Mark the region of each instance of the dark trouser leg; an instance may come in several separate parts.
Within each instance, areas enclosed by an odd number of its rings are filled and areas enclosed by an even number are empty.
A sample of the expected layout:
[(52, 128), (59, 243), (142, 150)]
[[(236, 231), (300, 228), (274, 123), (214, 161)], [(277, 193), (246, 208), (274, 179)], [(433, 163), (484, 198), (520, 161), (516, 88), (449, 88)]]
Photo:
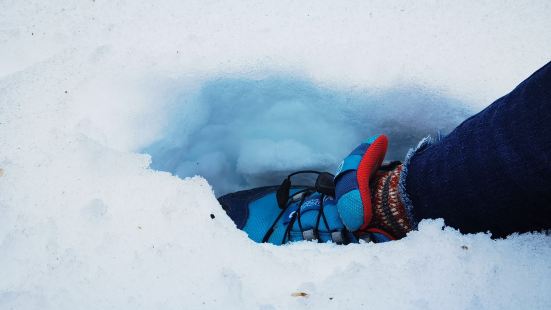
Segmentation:
[(551, 228), (551, 63), (548, 63), (523, 82), (507, 95), (499, 99), (479, 113), (466, 120), (451, 133), (439, 142), (419, 149), (410, 159), (405, 180), (406, 190), (413, 207), (412, 212), (415, 220), (430, 218), (444, 218), (447, 225), (454, 227), (465, 233), (489, 231), (499, 238), (514, 232), (524, 232)]

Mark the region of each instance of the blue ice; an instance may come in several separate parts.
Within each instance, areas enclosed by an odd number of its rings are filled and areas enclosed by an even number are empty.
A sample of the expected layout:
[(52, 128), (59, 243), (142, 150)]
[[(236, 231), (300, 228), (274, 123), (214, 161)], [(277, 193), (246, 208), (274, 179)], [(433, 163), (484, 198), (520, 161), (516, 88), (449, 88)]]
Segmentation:
[(224, 77), (207, 81), (195, 92), (179, 96), (169, 110), (170, 118), (161, 138), (142, 151), (152, 156), (152, 168), (170, 172), (180, 177), (200, 175), (207, 179), (218, 195), (237, 190), (256, 186), (279, 184), (284, 176), (296, 169), (315, 169), (333, 172), (343, 157), (364, 139), (372, 135), (383, 133), (389, 135), (390, 143), (387, 159), (402, 160), (408, 149), (428, 134), (447, 133), (472, 113), (464, 102), (421, 87), (405, 86), (380, 91), (329, 89), (306, 79), (289, 76), (276, 76), (259, 80), (243, 78)]

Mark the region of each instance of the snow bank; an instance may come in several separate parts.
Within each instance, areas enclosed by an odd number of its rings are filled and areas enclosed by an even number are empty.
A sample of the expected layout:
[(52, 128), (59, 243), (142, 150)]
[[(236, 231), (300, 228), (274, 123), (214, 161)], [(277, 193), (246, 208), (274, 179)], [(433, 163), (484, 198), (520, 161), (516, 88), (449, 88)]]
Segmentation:
[[(167, 170), (184, 175), (198, 171), (223, 192), (237, 186), (271, 181), (262, 171), (280, 172), (300, 165), (329, 166), (366, 134), (380, 126), (412, 126), (397, 130), (396, 154), (423, 130), (448, 129), (466, 110), (477, 109), (508, 90), (549, 59), (551, 43), (548, 3), (465, 4), (351, 2), (346, 4), (323, 2), (234, 3), (165, 1), (150, 3), (96, 1), (86, 2), (1, 2), (0, 12), (0, 309), (197, 308), (267, 309), (320, 307), (329, 308), (550, 308), (551, 240), (542, 234), (528, 234), (495, 241), (483, 234), (465, 236), (443, 227), (442, 221), (426, 221), (406, 238), (393, 243), (342, 246), (299, 243), (282, 247), (254, 244), (232, 224), (219, 207), (209, 184), (203, 177), (183, 178), (149, 168), (152, 157), (139, 151), (150, 150), (154, 161), (188, 152)], [(285, 129), (302, 119), (296, 115), (321, 106), (312, 116), (321, 122), (301, 124), (303, 134), (289, 136)], [(277, 161), (272, 151), (282, 148), (297, 151)], [(193, 162), (221, 164), (203, 170), (193, 167)], [(387, 125), (399, 109), (401, 123)], [(223, 174), (229, 168), (228, 181), (209, 178)], [(285, 100), (273, 100), (274, 91), (281, 92)], [(261, 123), (267, 130), (251, 137)], [(264, 153), (251, 152), (261, 146)]]

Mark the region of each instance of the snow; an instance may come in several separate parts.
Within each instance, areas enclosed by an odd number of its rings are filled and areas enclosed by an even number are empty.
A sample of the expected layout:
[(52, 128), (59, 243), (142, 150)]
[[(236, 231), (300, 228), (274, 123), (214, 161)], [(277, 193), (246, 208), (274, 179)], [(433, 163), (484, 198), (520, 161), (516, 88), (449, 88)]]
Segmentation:
[[(547, 309), (551, 307), (551, 238), (542, 234), (513, 235), (505, 240), (491, 240), (487, 234), (462, 235), (437, 220), (424, 222), (404, 240), (383, 244), (337, 245), (300, 243), (279, 247), (253, 243), (224, 215), (213, 194), (269, 182), (282, 172), (305, 166), (330, 168), (359, 141), (379, 128), (394, 129), (394, 157), (425, 131), (449, 130), (464, 117), (502, 95), (551, 58), (550, 6), (546, 1), (497, 3), (379, 2), (279, 1), (275, 2), (175, 1), (139, 2), (87, 1), (2, 1), (0, 9), (0, 309), (173, 309), (216, 308), (245, 309), (328, 308), (493, 309), (516, 308)], [(309, 114), (315, 123), (301, 114), (323, 106)]]
[[(260, 80), (221, 78), (208, 81), (196, 91), (177, 97), (170, 109), (174, 116), (167, 119), (167, 125), (160, 139), (145, 148), (145, 152), (152, 155), (152, 168), (171, 172), (181, 177), (199, 174), (208, 180), (218, 195), (255, 186), (279, 184), (284, 177), (293, 171), (310, 169), (333, 172), (340, 162), (352, 149), (369, 135), (382, 132), (388, 135), (393, 143), (387, 159), (402, 160), (408, 149), (429, 133), (448, 132), (469, 115), (465, 103), (423, 88), (399, 86), (383, 91), (339, 91), (317, 86), (311, 82), (291, 77), (276, 76)], [(192, 125), (186, 121), (192, 117)]]

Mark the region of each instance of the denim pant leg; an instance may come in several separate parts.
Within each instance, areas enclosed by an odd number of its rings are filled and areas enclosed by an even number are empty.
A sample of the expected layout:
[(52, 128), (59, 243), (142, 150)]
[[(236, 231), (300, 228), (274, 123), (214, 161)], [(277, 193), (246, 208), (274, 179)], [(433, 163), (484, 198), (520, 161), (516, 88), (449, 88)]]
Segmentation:
[(490, 231), (496, 237), (502, 237), (515, 232), (524, 232), (551, 228), (551, 62), (524, 81), (510, 93), (496, 101), (482, 111), (466, 120), (447, 136), (439, 141), (432, 142), (428, 139), (421, 142), (418, 148), (412, 151), (404, 163), (405, 170), (402, 176), (402, 195), (416, 222), (429, 218), (443, 218), (447, 225), (454, 227), (465, 233)]

